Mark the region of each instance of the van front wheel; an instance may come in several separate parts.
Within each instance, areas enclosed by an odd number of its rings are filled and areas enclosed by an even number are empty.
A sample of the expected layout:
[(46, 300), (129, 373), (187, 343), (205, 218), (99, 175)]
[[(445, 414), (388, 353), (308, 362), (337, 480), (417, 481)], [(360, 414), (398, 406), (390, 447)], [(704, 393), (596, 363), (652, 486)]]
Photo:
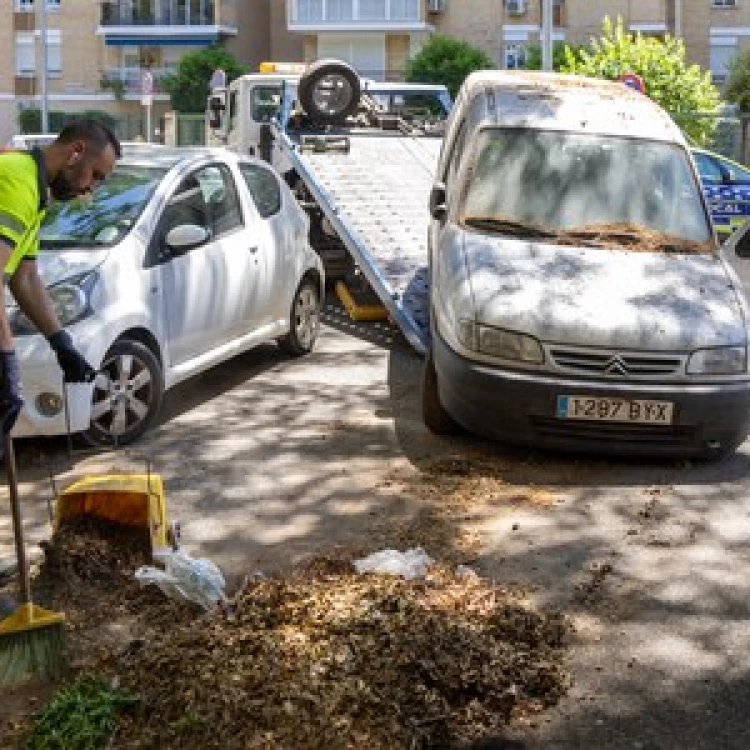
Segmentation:
[(432, 354), (430, 351), (425, 362), (423, 377), (422, 402), (422, 414), (425, 425), (432, 433), (440, 435), (452, 435), (461, 432), (460, 425), (450, 416), (443, 406), (439, 398), (437, 374)]

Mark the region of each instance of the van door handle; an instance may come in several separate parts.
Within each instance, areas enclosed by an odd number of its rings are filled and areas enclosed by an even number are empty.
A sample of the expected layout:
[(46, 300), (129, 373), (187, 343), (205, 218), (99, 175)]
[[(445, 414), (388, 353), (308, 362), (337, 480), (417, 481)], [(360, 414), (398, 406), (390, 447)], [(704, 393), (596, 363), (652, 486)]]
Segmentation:
[(253, 254), (257, 253), (258, 250), (258, 246), (251, 246), (247, 248), (249, 253)]

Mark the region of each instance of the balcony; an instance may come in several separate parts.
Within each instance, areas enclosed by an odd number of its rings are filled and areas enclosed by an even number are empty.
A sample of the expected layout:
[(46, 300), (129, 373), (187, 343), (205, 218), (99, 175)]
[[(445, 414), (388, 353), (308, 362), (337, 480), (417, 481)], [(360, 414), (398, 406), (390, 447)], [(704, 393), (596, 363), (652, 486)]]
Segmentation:
[(287, 0), (288, 5), (287, 9), (288, 27), (290, 31), (303, 32), (351, 31), (419, 31), (432, 29), (425, 19), (424, 4), (421, 0)]
[(103, 36), (108, 46), (137, 45), (205, 45), (217, 42), (223, 35), (237, 35), (236, 14), (236, 0), (119, 0), (107, 0), (101, 4), (100, 23), (96, 33)]

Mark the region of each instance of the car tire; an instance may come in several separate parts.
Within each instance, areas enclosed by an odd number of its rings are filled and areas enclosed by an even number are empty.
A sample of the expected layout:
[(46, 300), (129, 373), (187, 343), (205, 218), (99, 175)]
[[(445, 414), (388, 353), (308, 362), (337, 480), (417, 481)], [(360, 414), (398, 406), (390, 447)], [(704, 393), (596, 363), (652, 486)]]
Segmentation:
[(430, 432), (439, 435), (453, 435), (461, 432), (461, 427), (446, 411), (440, 400), (438, 388), (438, 380), (432, 352), (430, 352), (426, 359), (423, 372), (422, 395), (422, 412), (423, 422)]
[(129, 339), (121, 339), (114, 343), (105, 356), (95, 382), (92, 397), (92, 414), (89, 428), (82, 434), (83, 440), (94, 446), (128, 445), (139, 439), (155, 422), (163, 399), (164, 387), (162, 367), (153, 352), (145, 344)]
[(332, 125), (341, 124), (356, 111), (360, 100), (361, 86), (359, 76), (352, 67), (340, 61), (330, 60), (321, 60), (312, 64), (300, 79), (298, 86), (299, 101), (308, 117), (320, 125)]
[(294, 296), (290, 311), (290, 332), (278, 340), (279, 347), (285, 352), (293, 356), (301, 356), (312, 351), (319, 332), (322, 306), (319, 287), (311, 278), (304, 278), (300, 284)]

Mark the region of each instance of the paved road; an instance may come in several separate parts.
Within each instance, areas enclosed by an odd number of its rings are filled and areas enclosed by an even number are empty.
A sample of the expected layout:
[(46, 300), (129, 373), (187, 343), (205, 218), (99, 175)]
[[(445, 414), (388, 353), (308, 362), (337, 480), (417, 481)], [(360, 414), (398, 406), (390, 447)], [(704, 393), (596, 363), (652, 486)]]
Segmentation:
[[(472, 564), (482, 574), (528, 587), (538, 605), (563, 608), (575, 624), (568, 663), (576, 682), (562, 703), (530, 727), (516, 727), (510, 736), (529, 748), (592, 748), (605, 750), (667, 748), (744, 750), (750, 746), (750, 658), (750, 554), (749, 446), (745, 446), (731, 459), (712, 465), (591, 460), (514, 451), (467, 437), (450, 441), (429, 436), (419, 419), (420, 361), (383, 330), (356, 331), (343, 318), (332, 316), (314, 355), (302, 360), (287, 360), (273, 347), (260, 348), (179, 387), (167, 399), (163, 424), (135, 448), (97, 456), (66, 455), (64, 440), (30, 441), (19, 446), (27, 531), (33, 540), (48, 534), (49, 473), (61, 484), (87, 471), (143, 469), (148, 458), (165, 479), (170, 517), (181, 520), (185, 546), (193, 553), (212, 558), (226, 572), (231, 586), (250, 570), (282, 568), (314, 552), (339, 546), (372, 551), (372, 545), (387, 543), (383, 520), (396, 526), (424, 510), (424, 500), (405, 490), (434, 460), (467, 461), (472, 471), (502, 478), (503, 491), (460, 520), (462, 530), (478, 534), (482, 544)], [(0, 515), (0, 558), (11, 554), (8, 518)], [(527, 502), (530, 485), (544, 501)]]

